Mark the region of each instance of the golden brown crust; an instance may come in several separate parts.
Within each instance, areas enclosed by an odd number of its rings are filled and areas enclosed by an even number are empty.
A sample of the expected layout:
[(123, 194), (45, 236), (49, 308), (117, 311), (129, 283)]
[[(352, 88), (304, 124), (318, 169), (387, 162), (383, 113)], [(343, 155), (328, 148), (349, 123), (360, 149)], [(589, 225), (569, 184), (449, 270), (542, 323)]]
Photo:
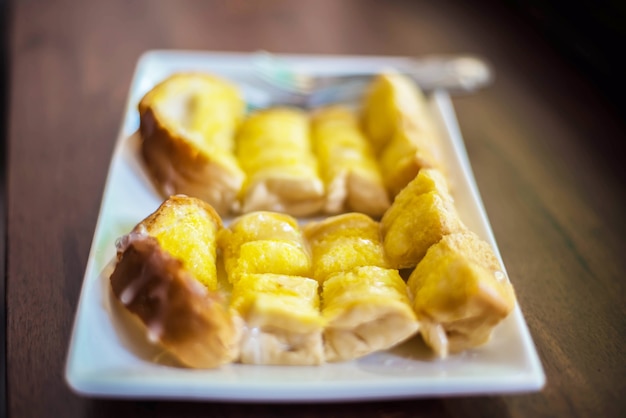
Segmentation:
[(194, 207), (207, 214), (218, 230), (222, 228), (222, 219), (214, 208), (206, 202), (200, 199), (191, 197), (184, 195), (174, 195), (162, 202), (158, 209), (136, 225), (134, 229), (135, 232), (147, 231), (151, 235), (163, 226), (169, 227), (165, 221), (165, 226), (161, 218), (165, 216), (169, 216), (168, 211), (173, 211), (184, 206), (189, 206)]
[(230, 170), (204, 153), (200, 153), (189, 143), (163, 126), (156, 118), (153, 111), (147, 110), (141, 117), (140, 129), (143, 140), (141, 146), (141, 152), (147, 167), (152, 176), (159, 191), (164, 196), (168, 196), (178, 193), (197, 197), (211, 203), (219, 213), (225, 214), (232, 210), (235, 205), (238, 194), (244, 179), (244, 174), (236, 170)]
[(135, 233), (131, 233), (123, 239), (118, 249), (118, 263), (110, 278), (113, 293), (128, 310), (139, 317), (146, 328), (148, 340), (161, 345), (187, 366), (197, 368), (213, 368), (233, 361), (238, 355), (239, 332), (229, 315), (222, 297), (217, 292), (210, 292), (183, 268), (182, 262), (161, 249), (157, 241), (152, 237)]
[(189, 116), (184, 114), (167, 115), (167, 100), (180, 100), (180, 95), (193, 93), (177, 92), (170, 97), (164, 92), (158, 91), (167, 89), (167, 83), (176, 83), (188, 77), (192, 80), (197, 77), (202, 82), (216, 82), (204, 80), (207, 76), (198, 74), (177, 74), (160, 83), (143, 98), (139, 104), (140, 126), (139, 130), (142, 138), (141, 155), (158, 191), (165, 197), (175, 194), (187, 194), (207, 201), (221, 214), (226, 214), (238, 205), (237, 198), (245, 177), (232, 154), (232, 134), (227, 133), (233, 128), (226, 128), (223, 133), (225, 143), (221, 144), (219, 139), (215, 138), (213, 144), (209, 137), (202, 146), (198, 142), (205, 142), (200, 133), (184, 129), (182, 119)]
[(200, 282), (210, 290), (218, 290), (217, 271), (217, 237), (222, 227), (222, 222), (216, 211), (207, 203), (199, 199), (182, 195), (175, 195), (164, 201), (157, 210), (136, 225), (133, 232), (152, 236), (157, 239), (163, 250), (182, 261), (186, 269)]

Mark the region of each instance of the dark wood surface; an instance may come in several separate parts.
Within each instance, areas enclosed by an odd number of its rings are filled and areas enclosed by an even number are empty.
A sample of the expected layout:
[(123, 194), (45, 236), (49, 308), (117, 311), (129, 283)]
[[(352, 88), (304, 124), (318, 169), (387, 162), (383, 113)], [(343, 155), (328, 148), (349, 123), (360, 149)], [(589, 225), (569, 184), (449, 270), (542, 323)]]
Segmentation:
[[(7, 107), (8, 97), (7, 93), (8, 87), (8, 68), (7, 37), (8, 33), (7, 26), (7, 9), (5, 0), (0, 0), (0, 238), (0, 271), (6, 272), (6, 153), (6, 135)], [(6, 286), (5, 273), (0, 280), (0, 384), (0, 417), (5, 409), (6, 401), (6, 346), (4, 337), (6, 334)]]
[[(40, 417), (283, 416), (314, 417), (513, 416), (626, 417), (626, 280), (626, 221), (624, 153), (625, 125), (616, 107), (512, 10), (493, 4), (470, 7), (459, 1), (246, 1), (108, 1), (22, 0), (9, 3), (9, 91), (7, 150), (6, 320), (6, 411), (10, 417)], [(250, 52), (262, 48), (273, 52), (347, 54), (414, 55), (434, 53), (476, 53), (492, 61), (498, 77), (492, 86), (473, 95), (454, 98), (459, 122), (491, 224), (547, 375), (545, 389), (533, 394), (322, 405), (246, 405), (213, 403), (141, 402), (84, 399), (70, 392), (62, 376), (73, 319), (111, 155), (136, 61), (142, 52), (156, 47)]]

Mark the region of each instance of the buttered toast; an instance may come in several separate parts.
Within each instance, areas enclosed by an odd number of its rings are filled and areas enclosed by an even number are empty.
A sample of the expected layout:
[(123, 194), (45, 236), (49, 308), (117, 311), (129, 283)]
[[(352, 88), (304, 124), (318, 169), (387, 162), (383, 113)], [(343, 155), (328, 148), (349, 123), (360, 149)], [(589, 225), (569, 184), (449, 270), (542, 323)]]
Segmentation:
[(245, 177), (234, 155), (234, 140), (235, 132), (244, 115), (245, 105), (237, 88), (232, 84), (218, 77), (201, 73), (181, 73), (172, 75), (158, 84), (143, 97), (138, 106), (140, 119), (141, 153), (146, 166), (159, 191), (165, 198), (175, 194), (184, 194), (200, 198), (211, 204), (221, 214), (226, 214), (239, 205), (237, 199)]
[(211, 368), (234, 361), (239, 355), (239, 330), (227, 310), (227, 300), (216, 290), (216, 237), (222, 223), (215, 211), (206, 202), (184, 196), (173, 196), (117, 242), (117, 263), (110, 278), (112, 291), (122, 305), (138, 317), (144, 326), (148, 340), (163, 347), (186, 366), (197, 368)]
[(325, 190), (318, 171), (318, 164), (311, 147), (309, 119), (305, 111), (293, 108), (270, 108), (253, 113), (246, 118), (238, 131), (236, 139), (236, 155), (247, 177), (241, 192), (242, 213), (262, 210), (286, 213), (296, 216), (305, 216), (318, 213), (324, 204)]
[(329, 214), (334, 214), (353, 211), (362, 213), (375, 217), (380, 217), (386, 211), (390, 204), (379, 167), (370, 144), (360, 128), (357, 112), (344, 106), (335, 105), (318, 109), (312, 114), (311, 131), (313, 149), (319, 161), (320, 173), (326, 188), (326, 201), (324, 207), (324, 211)]
[[(484, 344), (493, 329), (515, 307), (515, 294), (489, 246), (468, 230), (457, 211), (420, 89), (402, 75), (387, 73), (376, 76), (359, 109), (337, 105), (309, 110), (281, 107), (269, 108), (244, 114), (238, 94), (225, 80), (198, 74), (175, 74), (156, 86), (139, 103), (143, 157), (162, 193), (168, 197), (159, 208), (118, 241), (117, 264), (110, 278), (113, 292), (120, 303), (142, 322), (148, 339), (169, 352), (187, 367), (208, 368), (230, 363), (266, 365), (311, 365), (352, 360), (392, 347), (418, 334), (439, 357)], [(174, 193), (186, 189), (193, 197)]]

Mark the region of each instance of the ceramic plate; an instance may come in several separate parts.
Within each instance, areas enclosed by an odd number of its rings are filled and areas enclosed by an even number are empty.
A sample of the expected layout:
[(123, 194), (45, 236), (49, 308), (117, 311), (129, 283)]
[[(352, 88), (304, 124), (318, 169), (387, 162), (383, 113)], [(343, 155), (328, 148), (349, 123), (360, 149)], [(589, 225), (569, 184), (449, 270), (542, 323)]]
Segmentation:
[[(155, 84), (172, 72), (184, 70), (201, 70), (221, 75), (238, 83), (248, 99), (258, 102), (271, 99), (263, 90), (255, 87), (255, 74), (251, 71), (252, 54), (172, 51), (150, 51), (139, 60), (131, 87), (122, 125), (113, 155), (83, 283), (67, 359), (65, 375), (69, 386), (76, 392), (85, 396), (145, 399), (183, 399), (249, 402), (345, 401), (524, 392), (540, 390), (546, 379), (519, 306), (496, 328), (492, 341), (486, 346), (441, 360), (433, 359), (421, 340), (417, 337), (393, 349), (348, 362), (318, 366), (261, 366), (233, 364), (214, 370), (193, 370), (167, 366), (163, 360), (156, 362), (157, 350), (133, 336), (132, 324), (112, 301), (108, 280), (115, 252), (115, 239), (131, 230), (134, 225), (158, 207), (162, 200), (152, 185), (139, 160), (136, 131), (139, 123), (136, 108), (139, 99)], [(468, 227), (490, 243), (499, 254), (473, 175), (449, 96), (444, 92), (435, 92), (428, 97), (442, 138), (443, 150), (449, 169), (456, 204), (462, 218)], [(407, 57), (366, 57), (285, 55), (280, 58), (294, 68), (318, 73), (376, 72), (385, 67), (397, 67), (406, 64)], [(510, 277), (514, 285), (517, 277)]]

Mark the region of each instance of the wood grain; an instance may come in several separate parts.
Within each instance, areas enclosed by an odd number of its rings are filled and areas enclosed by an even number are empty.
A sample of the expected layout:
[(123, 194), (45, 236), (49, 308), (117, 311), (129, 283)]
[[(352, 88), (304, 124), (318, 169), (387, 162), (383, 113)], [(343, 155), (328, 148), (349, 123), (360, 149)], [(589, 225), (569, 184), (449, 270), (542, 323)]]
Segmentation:
[(0, 351), (0, 416), (6, 415), (6, 346), (5, 342), (6, 328), (6, 281), (4, 277), (6, 270), (6, 173), (7, 116), (8, 98), (7, 90), (9, 85), (8, 80), (8, 55), (7, 46), (8, 42), (7, 17), (7, 5), (4, 0), (0, 0), (0, 237), (2, 237), (0, 243), (0, 270), (4, 275), (0, 280), (0, 334), (1, 338)]
[[(626, 416), (626, 357), (625, 256), (626, 214), (624, 155), (616, 147), (624, 141), (625, 124), (593, 86), (512, 13), (496, 6), (470, 8), (458, 1), (322, 1), (312, 2), (279, 0), (243, 1), (111, 1), (25, 0), (10, 3), (10, 84), (8, 144), (6, 309), (7, 403), (9, 417), (65, 416), (70, 417), (269, 416), (327, 417), (506, 416)], [(252, 51), (262, 48), (276, 52), (405, 55), (473, 53), (487, 57), (497, 70), (496, 84), (474, 95), (455, 98), (454, 103), (477, 180), (495, 235), (547, 374), (546, 389), (535, 394), (328, 405), (259, 405), (91, 400), (75, 396), (63, 382), (63, 369), (74, 315), (110, 159), (136, 60), (145, 50), (159, 48)]]

